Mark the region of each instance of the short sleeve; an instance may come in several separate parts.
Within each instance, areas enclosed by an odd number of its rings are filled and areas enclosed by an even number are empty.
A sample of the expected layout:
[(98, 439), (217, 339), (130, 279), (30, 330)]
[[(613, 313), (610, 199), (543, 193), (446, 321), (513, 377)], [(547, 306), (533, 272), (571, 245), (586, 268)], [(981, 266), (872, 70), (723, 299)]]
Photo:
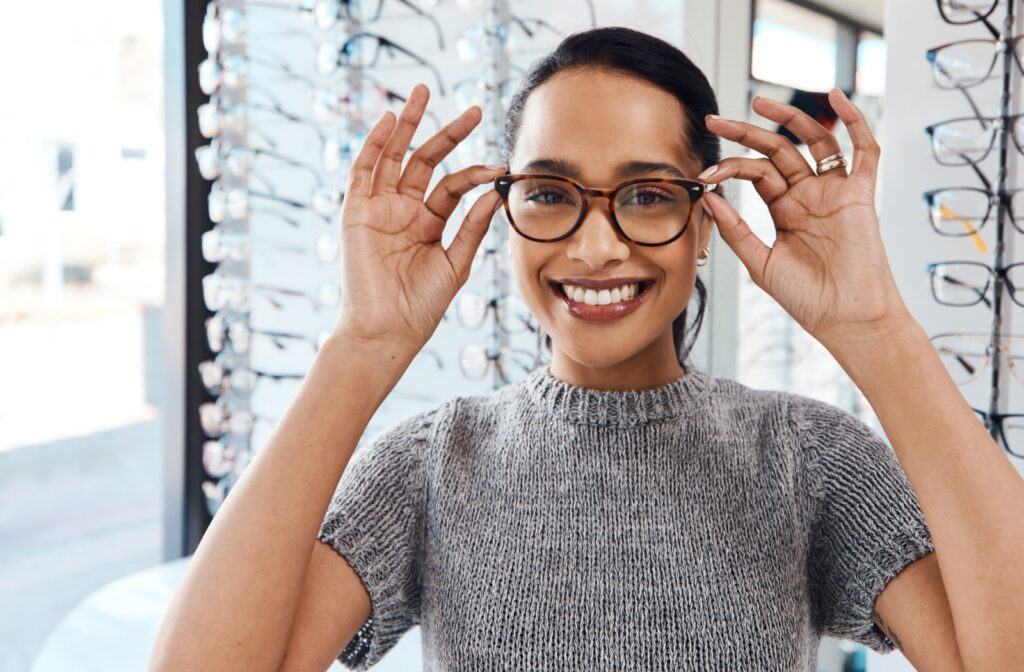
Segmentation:
[(803, 445), (807, 475), (810, 530), (807, 565), (814, 622), (822, 634), (862, 643), (880, 654), (890, 653), (895, 646), (871, 620), (875, 600), (889, 581), (908, 565), (935, 549), (917, 498), (893, 449), (881, 435), (855, 416), (823, 402), (791, 394), (790, 413)]
[(440, 408), (434, 408), (401, 421), (385, 429), (369, 442), (361, 442), (355, 449), (335, 491), (318, 534), (318, 539), (334, 548), (349, 563), (361, 580), (371, 598), (371, 614), (339, 655), (337, 660), (350, 669), (365, 670), (379, 661), (398, 641), (405, 632), (420, 622), (421, 562), (425, 524), (425, 453)]

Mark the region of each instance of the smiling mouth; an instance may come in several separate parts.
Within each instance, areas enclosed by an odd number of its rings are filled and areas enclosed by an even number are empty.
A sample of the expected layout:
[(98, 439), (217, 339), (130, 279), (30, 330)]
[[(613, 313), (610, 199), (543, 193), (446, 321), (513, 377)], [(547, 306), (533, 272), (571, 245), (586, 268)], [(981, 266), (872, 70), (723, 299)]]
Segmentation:
[[(549, 281), (548, 284), (558, 296), (566, 300), (590, 306), (613, 305), (615, 304), (587, 303), (585, 297), (583, 301), (579, 301), (572, 296), (567, 295), (563, 284), (553, 281)], [(628, 299), (621, 299), (617, 303), (629, 304), (635, 302), (646, 294), (656, 281), (654, 280), (646, 280), (636, 283), (637, 287), (635, 295)], [(600, 292), (597, 291), (594, 293), (600, 296)]]

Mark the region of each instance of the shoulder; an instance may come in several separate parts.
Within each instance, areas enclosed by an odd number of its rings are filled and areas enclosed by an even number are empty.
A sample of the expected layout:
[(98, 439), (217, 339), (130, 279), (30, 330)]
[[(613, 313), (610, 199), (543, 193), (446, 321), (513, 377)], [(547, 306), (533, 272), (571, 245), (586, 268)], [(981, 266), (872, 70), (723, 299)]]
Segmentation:
[(422, 461), (432, 445), (436, 443), (438, 435), (449, 425), (455, 410), (455, 400), (447, 400), (406, 414), (398, 419), (378, 425), (375, 430), (372, 423), (360, 440), (351, 458), (346, 473), (380, 469), (401, 469), (411, 472)]
[(707, 380), (707, 392), (710, 412), (718, 419), (721, 430), (755, 434), (755, 438), (778, 439), (791, 433), (790, 405), (793, 394), (777, 390), (753, 388), (733, 379), (721, 377), (715, 377), (705, 373)]
[(853, 414), (823, 400), (791, 392), (751, 388), (737, 381), (725, 378), (711, 378), (712, 397), (717, 410), (733, 419), (756, 418), (764, 422), (781, 425), (802, 440), (812, 439), (824, 432), (851, 432), (876, 436), (876, 432), (865, 422)]
[(786, 400), (789, 421), (800, 442), (809, 450), (839, 449), (881, 452), (891, 451), (884, 436), (862, 419), (850, 412), (829, 403), (817, 399), (789, 393)]
[(456, 396), (449, 401), (451, 408), (446, 428), (448, 437), (453, 441), (465, 440), (471, 436), (488, 435), (501, 432), (503, 427), (514, 426), (511, 423), (524, 412), (524, 395), (520, 385), (510, 384), (484, 394)]

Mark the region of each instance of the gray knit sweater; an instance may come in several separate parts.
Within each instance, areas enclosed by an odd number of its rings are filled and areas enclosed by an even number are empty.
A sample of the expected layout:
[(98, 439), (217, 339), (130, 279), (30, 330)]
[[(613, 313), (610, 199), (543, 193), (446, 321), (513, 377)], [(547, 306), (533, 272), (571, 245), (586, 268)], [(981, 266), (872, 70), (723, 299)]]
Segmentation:
[(795, 394), (755, 389), (696, 369), (669, 384), (638, 391), (604, 391), (572, 386), (553, 377), (545, 365), (524, 380), (484, 396), (458, 397), (397, 423), (355, 449), (318, 534), (350, 562), (369, 592), (373, 613), (338, 658), (349, 669), (364, 670), (376, 663), (412, 625), (421, 627), (425, 671), (555, 670), (814, 670), (821, 634), (858, 641), (884, 654), (893, 646), (870, 620), (873, 602), (887, 582), (912, 561), (935, 549), (917, 500), (891, 447), (865, 423), (831, 405)]

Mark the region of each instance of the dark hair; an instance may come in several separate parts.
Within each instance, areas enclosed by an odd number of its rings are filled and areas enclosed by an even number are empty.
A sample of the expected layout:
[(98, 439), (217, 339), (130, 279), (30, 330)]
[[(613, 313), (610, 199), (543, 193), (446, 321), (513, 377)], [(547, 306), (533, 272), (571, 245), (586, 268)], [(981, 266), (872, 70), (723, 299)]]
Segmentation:
[[(648, 34), (622, 27), (601, 27), (575, 33), (564, 39), (554, 51), (534, 63), (512, 99), (506, 118), (501, 150), (507, 164), (515, 146), (523, 111), (528, 97), (532, 91), (557, 73), (576, 68), (610, 70), (642, 79), (670, 93), (681, 103), (685, 118), (685, 126), (680, 130), (703, 168), (719, 163), (721, 156), (720, 138), (706, 129), (704, 115), (718, 113), (716, 97), (704, 73), (681, 51), (669, 43)], [(691, 330), (686, 330), (687, 307), (673, 322), (672, 329), (675, 347), (680, 364), (686, 369), (688, 358), (702, 323), (707, 299), (707, 291), (699, 276), (695, 282), (696, 308)], [(545, 344), (550, 351), (552, 338), (545, 336)]]

